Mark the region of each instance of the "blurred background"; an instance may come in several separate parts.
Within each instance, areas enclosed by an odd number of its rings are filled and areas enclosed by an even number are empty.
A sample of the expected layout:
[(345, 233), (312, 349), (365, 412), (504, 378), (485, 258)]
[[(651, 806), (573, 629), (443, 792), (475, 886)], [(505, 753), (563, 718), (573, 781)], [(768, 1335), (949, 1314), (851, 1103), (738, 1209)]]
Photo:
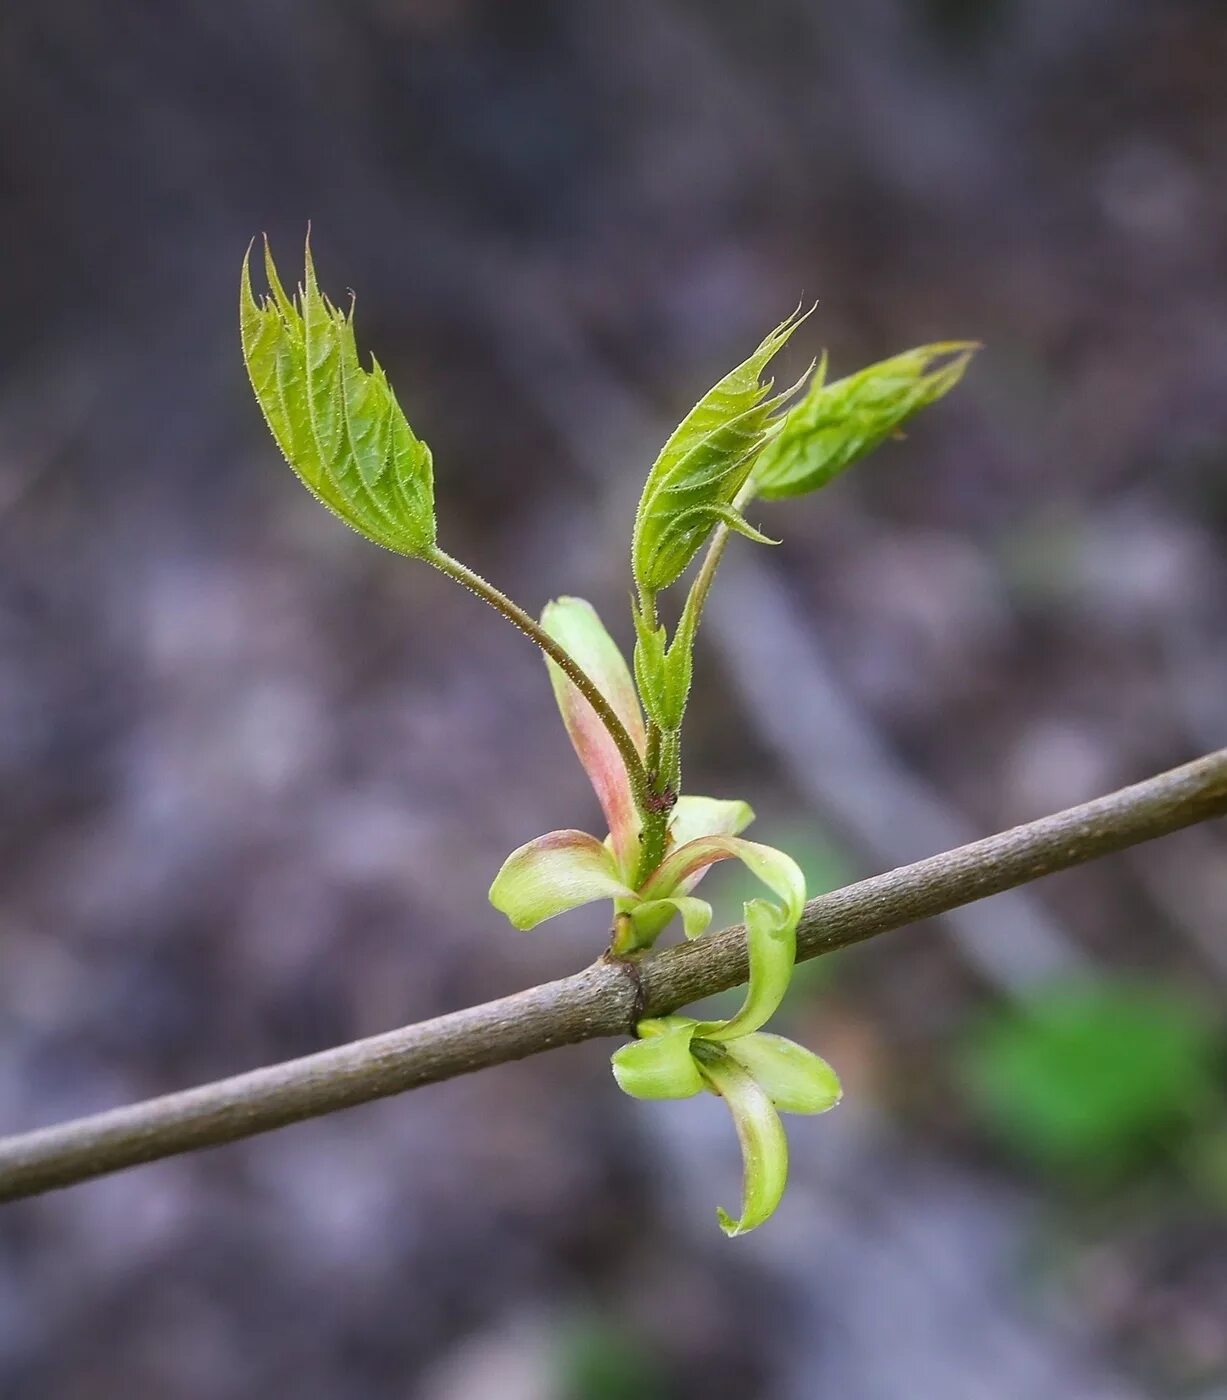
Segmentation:
[[(261, 229), (292, 271), (310, 219), (323, 286), (357, 290), (359, 341), (379, 355), (436, 462), (442, 543), (534, 609), (561, 591), (587, 595), (629, 646), (627, 536), (642, 476), (673, 423), (801, 297), (820, 299), (781, 375), (827, 346), (835, 375), (926, 340), (971, 336), (987, 346), (953, 396), (821, 496), (760, 511), (780, 550), (735, 541), (702, 637), (687, 786), (754, 802), (760, 837), (797, 851), (820, 890), (1082, 800), (1223, 744), (1227, 725), (1227, 8), (1210, 0), (557, 1), (9, 1), (0, 29), (0, 1132), (23, 1130), (380, 1031), (571, 971), (600, 951), (599, 912), (516, 935), (484, 901), (506, 851), (547, 828), (597, 822), (534, 651), (479, 603), (428, 570), (370, 547), (315, 506), (280, 461), (244, 382), (236, 326), (238, 263)], [(1227, 1396), (1227, 1113), (1223, 1088), (1225, 832), (1207, 826), (804, 967), (783, 1022), (841, 1070), (847, 1099), (827, 1118), (792, 1121), (792, 1188), (772, 1224), (730, 1245), (714, 1220), (740, 1189), (737, 1143), (720, 1103), (638, 1104), (617, 1093), (602, 1043), (556, 1053), (206, 1154), (163, 1163), (0, 1211), (0, 1395), (18, 1397), (421, 1397), (426, 1400)], [(728, 879), (717, 918), (736, 918), (741, 888)]]

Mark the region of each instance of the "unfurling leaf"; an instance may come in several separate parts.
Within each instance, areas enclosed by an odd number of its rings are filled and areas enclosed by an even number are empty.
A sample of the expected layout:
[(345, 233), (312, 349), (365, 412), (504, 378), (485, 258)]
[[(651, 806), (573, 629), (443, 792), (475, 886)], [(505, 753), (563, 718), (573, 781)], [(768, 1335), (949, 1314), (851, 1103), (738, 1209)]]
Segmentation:
[(973, 342), (943, 342), (920, 347), (869, 366), (854, 375), (825, 384), (825, 358), (805, 395), (784, 418), (782, 428), (758, 458), (754, 471), (756, 493), (767, 498), (801, 495), (820, 488), (879, 445), (915, 413), (939, 399), (958, 383), (978, 345)]
[(826, 1061), (807, 1049), (784, 1037), (760, 1031), (727, 1042), (724, 1048), (761, 1086), (779, 1111), (810, 1115), (826, 1112), (840, 1101), (842, 1090), (836, 1073)]
[(733, 1118), (742, 1153), (744, 1174), (743, 1200), (740, 1218), (735, 1221), (722, 1208), (718, 1210), (719, 1223), (727, 1236), (734, 1237), (746, 1233), (766, 1221), (778, 1206), (786, 1185), (788, 1170), (788, 1146), (783, 1127), (768, 1094), (743, 1067), (724, 1054), (699, 1061), (700, 1074), (725, 1101)]
[(370, 371), (362, 369), (355, 344), (352, 312), (340, 312), (319, 290), (308, 244), (302, 286), (293, 300), (284, 290), (266, 243), (264, 263), (270, 294), (257, 300), (251, 286), (249, 250), (242, 269), (240, 317), (243, 351), (253, 391), (277, 443), (293, 469), (315, 497), (358, 532), (386, 548), (407, 555), (425, 555), (433, 548), (436, 536), (431, 452), (413, 433), (379, 364), (372, 358)]
[[(556, 664), (547, 658), (550, 678), (567, 732), (596, 792), (609, 828), (612, 846), (621, 871), (630, 874), (638, 858), (640, 821), (625, 763), (611, 735), (590, 704)], [(642, 755), (645, 745), (644, 723), (631, 676), (623, 656), (589, 603), (579, 598), (564, 597), (547, 604), (540, 619), (546, 632), (566, 650), (606, 699)]]
[[(719, 799), (695, 795), (684, 795), (679, 797), (670, 816), (668, 829), (670, 850), (675, 850), (698, 838), (713, 835), (737, 836), (754, 820), (755, 814), (751, 806), (744, 801)], [(700, 880), (708, 867), (702, 867), (685, 877), (676, 888), (679, 893), (688, 893)]]
[(504, 862), (489, 891), (490, 902), (518, 929), (527, 930), (558, 914), (596, 900), (633, 897), (634, 892), (624, 884), (611, 850), (586, 832), (563, 829), (543, 835), (513, 851)]
[(805, 882), (801, 870), (789, 856), (774, 849), (733, 836), (716, 835), (694, 839), (670, 853), (642, 890), (643, 900), (663, 899), (685, 886), (689, 878), (719, 860), (738, 858), (782, 900), (780, 905), (761, 899), (748, 900), (744, 906), (749, 966), (749, 983), (743, 1006), (731, 1019), (699, 1023), (698, 1035), (711, 1040), (730, 1040), (757, 1030), (770, 1018), (786, 994), (795, 961), (796, 929), (805, 901)]
[(641, 1038), (619, 1048), (611, 1058), (615, 1079), (624, 1092), (633, 1097), (651, 1100), (689, 1098), (702, 1091), (704, 1083), (691, 1053), (691, 1046), (696, 1022), (683, 1016), (641, 1021), (637, 1029)]
[(747, 360), (725, 376), (698, 402), (667, 441), (649, 475), (637, 511), (632, 542), (632, 563), (635, 580), (643, 597), (670, 586), (686, 568), (715, 526), (721, 522), (762, 542), (771, 542), (750, 527), (732, 505), (762, 450), (780, 426), (771, 416), (788, 395), (769, 398), (772, 383), (760, 381), (769, 360), (781, 349), (803, 318), (793, 315), (770, 333)]

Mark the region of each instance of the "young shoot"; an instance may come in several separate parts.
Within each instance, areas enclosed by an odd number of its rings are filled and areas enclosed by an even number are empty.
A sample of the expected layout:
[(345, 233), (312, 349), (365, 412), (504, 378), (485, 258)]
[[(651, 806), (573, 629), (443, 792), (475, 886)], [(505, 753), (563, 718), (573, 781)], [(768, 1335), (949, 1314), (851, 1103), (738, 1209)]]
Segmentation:
[[(701, 1021), (678, 1015), (639, 1021), (634, 1039), (613, 1054), (614, 1077), (626, 1094), (645, 1099), (686, 1098), (705, 1090), (726, 1101), (744, 1156), (743, 1204), (738, 1218), (718, 1212), (726, 1234), (741, 1235), (769, 1219), (784, 1192), (789, 1154), (778, 1112), (822, 1113), (839, 1101), (839, 1081), (830, 1066), (807, 1049), (762, 1029), (787, 992), (795, 960), (796, 930), (806, 899), (805, 878), (790, 855), (742, 837), (754, 814), (744, 801), (694, 795), (682, 789), (682, 728), (691, 688), (693, 647), (706, 600), (731, 531), (770, 544), (744, 513), (756, 498), (798, 496), (821, 488), (959, 383), (976, 346), (968, 341), (922, 346), (829, 383), (825, 357), (790, 388), (775, 394), (766, 368), (807, 317), (793, 314), (699, 400), (666, 442), (647, 478), (631, 532), (633, 672), (590, 604), (567, 596), (547, 603), (538, 620), (438, 544), (431, 451), (410, 426), (380, 365), (363, 366), (356, 346), (352, 306), (342, 311), (320, 291), (308, 243), (302, 280), (292, 296), (285, 291), (266, 242), (263, 261), (268, 293), (253, 292), (249, 253), (241, 272), (240, 320), (243, 352), (254, 394), (281, 452), (309, 491), (352, 529), (385, 548), (429, 564), (482, 598), (541, 648), (565, 728), (596, 793), (608, 830), (604, 837), (566, 828), (537, 837), (510, 854), (492, 883), (489, 900), (520, 930), (592, 901), (612, 901), (609, 957), (637, 960), (677, 921), (685, 938), (700, 938), (710, 925), (713, 909), (693, 892), (712, 864), (740, 860), (769, 893), (744, 904), (750, 975), (743, 1007), (726, 1021)], [(660, 620), (660, 596), (675, 587), (702, 553), (671, 638)]]

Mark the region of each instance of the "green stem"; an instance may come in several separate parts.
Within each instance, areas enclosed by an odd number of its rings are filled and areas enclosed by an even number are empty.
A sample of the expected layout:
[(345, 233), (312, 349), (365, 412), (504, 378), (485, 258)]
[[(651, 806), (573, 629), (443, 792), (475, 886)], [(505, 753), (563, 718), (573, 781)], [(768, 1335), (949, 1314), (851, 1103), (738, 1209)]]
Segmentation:
[(568, 677), (592, 707), (612, 738), (624, 763), (636, 803), (646, 828), (651, 813), (649, 800), (650, 786), (647, 771), (632, 738), (621, 720), (592, 680), (557, 641), (526, 612), (499, 590), (475, 572), (436, 546), (425, 557), (426, 561), (485, 601), (532, 640)]
[(647, 721), (647, 731), (646, 748), (644, 762), (649, 782), (654, 785), (658, 782), (660, 773), (662, 738), (662, 732), (655, 720), (648, 716)]
[[(664, 734), (650, 711), (646, 717), (646, 746), (645, 763), (650, 801), (641, 811), (640, 850), (631, 884), (636, 890), (642, 886), (664, 858), (671, 806), (663, 800), (668, 786), (668, 776), (664, 761)], [(650, 627), (655, 628), (658, 620), (656, 593), (639, 590), (639, 611)]]
[[(691, 617), (695, 633), (713, 581), (728, 541), (730, 530), (727, 525), (719, 525), (715, 531), (697, 575), (686, 599), (685, 610)], [(733, 508), (742, 513), (756, 493), (754, 480), (752, 474), (733, 500)]]
[(640, 889), (660, 864), (664, 857), (667, 840), (670, 807), (665, 805), (657, 795), (655, 803), (643, 817), (641, 828), (639, 857), (631, 884), (633, 888)]

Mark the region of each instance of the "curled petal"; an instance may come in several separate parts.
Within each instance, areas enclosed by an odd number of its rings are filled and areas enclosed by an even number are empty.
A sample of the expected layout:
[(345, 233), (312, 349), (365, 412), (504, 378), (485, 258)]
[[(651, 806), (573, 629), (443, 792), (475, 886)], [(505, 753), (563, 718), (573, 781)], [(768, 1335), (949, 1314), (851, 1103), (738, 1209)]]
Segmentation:
[[(753, 809), (745, 801), (716, 799), (708, 797), (684, 795), (675, 804), (669, 824), (669, 834), (673, 850), (697, 838), (714, 835), (737, 835), (755, 819)], [(708, 867), (703, 866), (687, 877), (678, 887), (680, 892), (687, 893), (699, 882)]]
[(838, 1077), (829, 1064), (814, 1053), (790, 1040), (774, 1034), (758, 1032), (743, 1036), (724, 1045), (725, 1052), (746, 1070), (766, 1093), (778, 1110), (801, 1114), (817, 1114), (827, 1111), (839, 1102), (842, 1092)]
[(713, 864), (726, 859), (738, 859), (781, 899), (783, 912), (795, 923), (799, 920), (805, 899), (805, 881), (801, 870), (791, 858), (775, 849), (734, 836), (717, 834), (691, 840), (673, 849), (645, 884), (641, 892), (643, 900), (669, 897), (685, 886), (696, 873), (700, 873)]
[(751, 900), (744, 905), (749, 967), (749, 980), (743, 1004), (733, 1017), (726, 1020), (702, 1023), (699, 1033), (706, 1038), (719, 1041), (729, 1041), (757, 1030), (769, 1020), (783, 999), (790, 981), (795, 961), (795, 923), (781, 918), (779, 909), (764, 900)]
[(776, 1209), (785, 1189), (788, 1169), (788, 1147), (783, 1127), (767, 1092), (756, 1083), (747, 1070), (725, 1055), (700, 1061), (700, 1073), (715, 1093), (724, 1099), (732, 1115), (742, 1151), (744, 1176), (741, 1217), (735, 1221), (722, 1208), (717, 1212), (721, 1227), (730, 1238), (746, 1233), (766, 1221)]
[(651, 901), (639, 905), (629, 913), (636, 930), (636, 944), (640, 947), (649, 947), (677, 913), (681, 913), (686, 937), (690, 940), (701, 935), (710, 924), (713, 912), (710, 903), (691, 896), (675, 896), (667, 899)]
[(634, 892), (623, 883), (610, 850), (589, 834), (575, 830), (560, 830), (543, 835), (515, 850), (505, 861), (489, 890), (489, 901), (519, 929), (527, 929), (562, 912), (599, 899), (633, 897)]
[[(625, 765), (611, 736), (586, 699), (556, 665), (547, 659), (551, 682), (569, 737), (598, 797), (610, 830), (612, 845), (621, 870), (631, 871), (638, 854), (639, 820)], [(542, 626), (570, 655), (593, 682), (621, 720), (641, 755), (646, 745), (643, 720), (633, 682), (625, 660), (590, 604), (579, 598), (563, 597), (548, 604), (542, 614)]]
[(696, 1023), (685, 1016), (641, 1021), (638, 1028), (641, 1039), (629, 1043), (615, 1052), (611, 1061), (615, 1078), (623, 1091), (633, 1097), (652, 1100), (690, 1098), (702, 1091), (704, 1083), (690, 1051)]
[(726, 1040), (755, 1031), (769, 1019), (785, 994), (795, 959), (796, 928), (805, 900), (805, 878), (794, 860), (782, 852), (734, 836), (712, 836), (695, 839), (669, 854), (641, 892), (645, 900), (666, 898), (695, 872), (721, 859), (738, 858), (781, 899), (778, 905), (758, 898), (744, 904), (749, 964), (749, 984), (743, 1007), (728, 1021), (704, 1022), (698, 1034), (709, 1039)]

